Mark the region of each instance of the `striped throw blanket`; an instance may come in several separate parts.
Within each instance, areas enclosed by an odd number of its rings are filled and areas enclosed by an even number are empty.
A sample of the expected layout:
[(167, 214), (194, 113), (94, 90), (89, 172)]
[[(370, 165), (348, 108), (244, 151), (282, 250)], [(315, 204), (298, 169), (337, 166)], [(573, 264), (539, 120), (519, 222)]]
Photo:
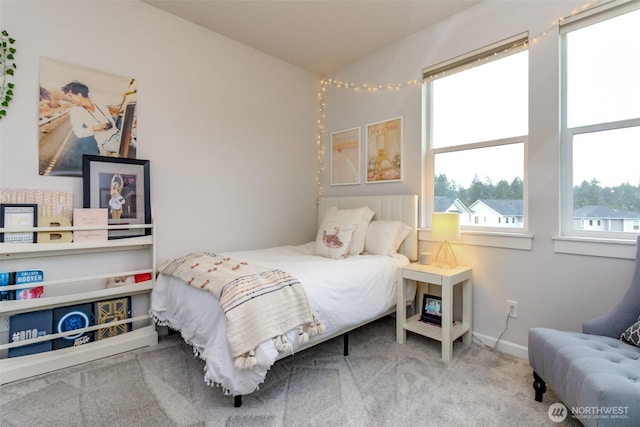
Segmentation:
[(235, 366), (240, 369), (249, 369), (256, 365), (255, 350), (265, 340), (273, 339), (276, 347), (281, 352), (291, 352), (293, 348), (284, 335), (290, 330), (298, 328), (298, 343), (306, 342), (309, 337), (324, 332), (324, 327), (308, 302), (304, 289), (298, 280), (282, 270), (262, 267), (211, 253), (191, 253), (164, 265), (160, 272), (181, 279), (189, 285), (210, 291), (218, 300), (227, 319), (227, 336)]

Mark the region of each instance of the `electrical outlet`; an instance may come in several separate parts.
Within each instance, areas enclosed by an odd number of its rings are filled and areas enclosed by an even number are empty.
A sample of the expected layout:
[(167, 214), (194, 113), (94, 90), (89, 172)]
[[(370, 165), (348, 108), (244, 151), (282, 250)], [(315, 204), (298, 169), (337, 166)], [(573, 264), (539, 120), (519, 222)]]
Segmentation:
[(518, 302), (516, 301), (511, 300), (507, 300), (507, 305), (509, 317), (518, 318)]

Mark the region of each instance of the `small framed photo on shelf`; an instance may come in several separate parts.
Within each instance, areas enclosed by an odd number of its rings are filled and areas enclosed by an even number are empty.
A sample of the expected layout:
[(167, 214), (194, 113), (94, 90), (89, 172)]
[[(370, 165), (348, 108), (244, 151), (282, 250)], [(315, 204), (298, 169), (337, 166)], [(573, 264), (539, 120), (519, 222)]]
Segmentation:
[[(0, 228), (10, 229), (11, 228), (17, 228), (21, 229), (33, 227), (37, 227), (38, 221), (38, 209), (37, 204), (16, 204), (4, 203), (0, 205)], [(0, 234), (0, 242), (11, 243), (37, 243), (37, 232), (6, 232)]]
[(441, 297), (425, 294), (423, 296), (422, 308), (421, 312), (420, 321), (438, 326), (441, 326), (442, 310), (442, 306)]
[[(107, 157), (84, 154), (83, 159), (83, 208), (108, 208), (108, 225), (125, 225), (134, 224), (139, 225), (151, 223), (150, 184), (149, 160)], [(109, 230), (109, 239), (139, 236), (151, 234), (151, 230), (147, 228), (123, 228), (125, 229)]]

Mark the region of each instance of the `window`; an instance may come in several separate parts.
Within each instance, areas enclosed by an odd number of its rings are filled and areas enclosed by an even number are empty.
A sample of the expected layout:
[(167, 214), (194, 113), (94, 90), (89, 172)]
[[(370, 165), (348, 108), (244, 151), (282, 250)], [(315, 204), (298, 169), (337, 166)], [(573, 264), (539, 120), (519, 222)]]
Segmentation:
[(431, 212), (461, 211), (461, 229), (523, 232), (526, 226), (525, 156), (528, 131), (528, 56), (526, 35), (520, 35), (464, 56), (423, 70), (425, 85), (425, 164), (423, 170), (423, 224), (428, 224)]
[(562, 28), (562, 173), (561, 207), (562, 211), (562, 234), (567, 236), (633, 239), (638, 231), (636, 224), (640, 218), (640, 116), (640, 7), (636, 3), (564, 24)]

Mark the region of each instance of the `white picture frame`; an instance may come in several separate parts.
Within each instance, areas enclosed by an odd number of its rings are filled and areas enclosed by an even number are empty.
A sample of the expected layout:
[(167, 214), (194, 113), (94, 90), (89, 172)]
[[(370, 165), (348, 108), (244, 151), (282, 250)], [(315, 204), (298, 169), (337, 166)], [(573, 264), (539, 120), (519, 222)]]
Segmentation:
[(360, 184), (361, 146), (361, 127), (356, 127), (331, 133), (331, 186), (344, 185), (353, 185)]
[(403, 169), (402, 165), (403, 149), (403, 120), (401, 116), (366, 125), (366, 184), (393, 182), (398, 182), (403, 181)]

